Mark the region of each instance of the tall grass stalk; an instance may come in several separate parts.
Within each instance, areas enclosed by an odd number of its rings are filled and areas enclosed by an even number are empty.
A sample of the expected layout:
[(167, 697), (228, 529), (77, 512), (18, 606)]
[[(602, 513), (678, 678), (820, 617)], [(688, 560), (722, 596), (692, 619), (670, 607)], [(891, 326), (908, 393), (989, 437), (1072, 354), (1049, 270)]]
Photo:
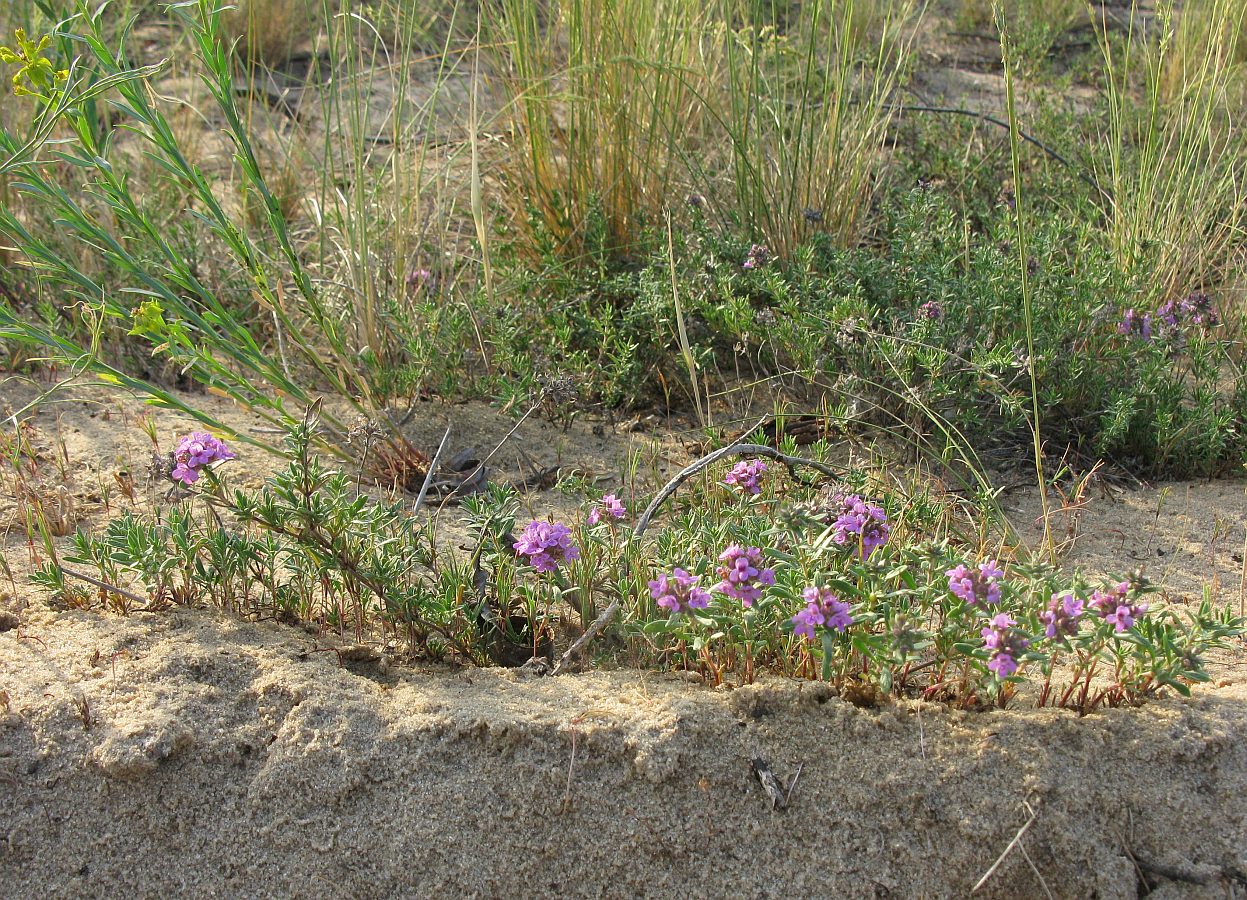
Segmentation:
[(688, 372), (692, 396), (700, 424), (705, 428), (709, 425), (710, 410), (708, 397), (703, 410), (703, 406), (696, 362), (688, 336), (677, 276), (672, 219), (669, 210), (666, 214), (667, 261), (670, 274), (672, 295), (681, 353)]
[(1054, 565), (1057, 557), (1051, 526), (1047, 479), (1045, 473), (1039, 402), (1039, 390), (1036, 372), (1036, 349), (1034, 337), (1033, 296), (1031, 281), (1021, 157), (1020, 130), (1016, 107), (1015, 59), (1002, 4), (998, 1), (995, 6), (995, 16), (999, 32), (1005, 83), (1013, 182), (1013, 194), (1017, 231), (1017, 240), (1027, 357), (1026, 363), (1029, 377), (1031, 400), (1031, 426), (1033, 441), (1033, 461), (1039, 494), (1043, 527), (1043, 545)]

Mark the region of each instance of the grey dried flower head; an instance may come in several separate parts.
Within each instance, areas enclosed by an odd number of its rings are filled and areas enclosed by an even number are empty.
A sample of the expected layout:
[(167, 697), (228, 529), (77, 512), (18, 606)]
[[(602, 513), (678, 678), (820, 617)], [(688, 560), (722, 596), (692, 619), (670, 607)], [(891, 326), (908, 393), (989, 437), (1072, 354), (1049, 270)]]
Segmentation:
[(861, 343), (866, 333), (865, 323), (861, 319), (854, 317), (849, 317), (842, 320), (837, 324), (834, 339), (836, 343), (842, 346)]
[(921, 632), (915, 629), (903, 614), (895, 619), (890, 630), (895, 650), (900, 653), (905, 654), (913, 653), (922, 637)]
[(536, 375), (536, 380), (541, 389), (542, 400), (554, 406), (565, 406), (575, 402), (579, 396), (579, 391), (572, 377), (568, 375), (551, 376), (543, 374)]
[(384, 430), (380, 423), (360, 414), (353, 421), (348, 429), (346, 437), (348, 444), (352, 444), (361, 440), (366, 446), (373, 443), (384, 435)]
[(173, 454), (169, 453), (162, 454), (158, 451), (153, 450), (149, 466), (149, 478), (156, 483), (172, 481), (172, 472), (176, 464)]
[(778, 317), (774, 310), (770, 308), (764, 308), (756, 312), (755, 320), (760, 327), (767, 328), (774, 327), (778, 321)]

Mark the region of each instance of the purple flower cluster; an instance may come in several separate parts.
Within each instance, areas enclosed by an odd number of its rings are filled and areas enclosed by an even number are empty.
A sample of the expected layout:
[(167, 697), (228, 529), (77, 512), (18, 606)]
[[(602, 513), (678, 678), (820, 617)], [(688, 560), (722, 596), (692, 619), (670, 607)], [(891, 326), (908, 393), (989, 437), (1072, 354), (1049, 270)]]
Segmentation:
[(803, 635), (809, 640), (814, 640), (816, 627), (821, 626), (843, 632), (852, 624), (853, 620), (849, 612), (849, 604), (840, 600), (829, 588), (810, 586), (803, 591), (803, 597), (808, 605), (791, 618), (794, 634)]
[(708, 591), (698, 587), (699, 577), (691, 575), (683, 569), (676, 567), (671, 576), (661, 575), (655, 580), (648, 582), (651, 594), (657, 605), (674, 613), (686, 612), (692, 609), (704, 609), (709, 605), (710, 595)]
[(840, 496), (834, 498), (840, 508), (832, 525), (833, 531), (832, 540), (842, 546), (851, 545), (860, 547), (861, 558), (865, 559), (888, 540), (890, 532), (885, 511), (880, 506), (869, 503), (858, 495)]
[(759, 482), (760, 476), (767, 471), (767, 464), (760, 459), (738, 462), (724, 479), (724, 483), (756, 496), (762, 492)]
[(1119, 334), (1139, 337), (1145, 340), (1151, 340), (1153, 335), (1152, 317), (1150, 313), (1139, 313), (1133, 308), (1127, 308), (1117, 329)]
[(1012, 628), (1017, 622), (1005, 613), (998, 613), (981, 629), (980, 633), (984, 640), (984, 647), (991, 652), (987, 668), (1002, 679), (1014, 674), (1018, 668), (1018, 658), (1029, 646), (1030, 642), (1026, 637)]
[(194, 432), (183, 437), (180, 441), (174, 455), (175, 465), (171, 473), (172, 479), (189, 485), (194, 483), (200, 478), (200, 470), (214, 462), (235, 459), (235, 455), (224, 442), (205, 432)]
[(579, 548), (572, 543), (570, 530), (565, 524), (534, 520), (529, 523), (513, 546), (517, 553), (528, 557), (528, 561), (539, 573), (554, 572), (561, 563), (578, 559), (580, 555)]
[(1079, 623), (1084, 611), (1084, 603), (1069, 592), (1054, 594), (1051, 598), (1047, 610), (1040, 614), (1040, 619), (1045, 625), (1045, 633), (1048, 639), (1062, 638), (1078, 635)]
[(767, 246), (759, 244), (752, 244), (742, 266), (745, 270), (751, 270), (764, 267), (770, 261), (770, 252)]
[(718, 558), (721, 564), (716, 571), (721, 580), (715, 589), (741, 602), (744, 607), (748, 608), (762, 596), (762, 587), (773, 585), (776, 580), (772, 569), (763, 567), (762, 551), (756, 547), (745, 548), (737, 544), (731, 544)]
[(1170, 299), (1158, 307), (1155, 313), (1141, 313), (1132, 308), (1126, 310), (1118, 327), (1118, 333), (1137, 337), (1149, 342), (1155, 336), (1179, 336), (1187, 327), (1212, 328), (1220, 323), (1209, 294), (1201, 292), (1194, 292), (1180, 300)]
[(1165, 327), (1177, 331), (1187, 325), (1203, 327), (1213, 327), (1220, 323), (1213, 307), (1211, 297), (1204, 292), (1194, 292), (1180, 300), (1170, 300), (1161, 305), (1156, 312), (1156, 317)]
[(982, 605), (995, 605), (1001, 601), (1001, 587), (999, 581), (1004, 574), (994, 559), (980, 563), (977, 572), (962, 564), (946, 572), (950, 591), (969, 606)]
[(1105, 590), (1097, 590), (1093, 593), (1088, 606), (1108, 623), (1113, 625), (1117, 633), (1122, 633), (1133, 627), (1137, 620), (1145, 614), (1149, 607), (1147, 603), (1132, 603), (1127, 599), (1132, 587), (1131, 582), (1123, 581)]
[(406, 284), (409, 290), (416, 291), (429, 285), (433, 278), (433, 274), (430, 270), (423, 268), (415, 268), (406, 276)]
[(938, 321), (943, 319), (944, 315), (944, 311), (941, 304), (933, 299), (924, 303), (918, 307), (918, 314), (920, 318), (926, 319), (932, 321)]
[(615, 494), (606, 494), (599, 503), (594, 505), (587, 518), (587, 522), (591, 526), (597, 525), (602, 519), (605, 514), (616, 519), (623, 519), (626, 515), (626, 509), (624, 505)]

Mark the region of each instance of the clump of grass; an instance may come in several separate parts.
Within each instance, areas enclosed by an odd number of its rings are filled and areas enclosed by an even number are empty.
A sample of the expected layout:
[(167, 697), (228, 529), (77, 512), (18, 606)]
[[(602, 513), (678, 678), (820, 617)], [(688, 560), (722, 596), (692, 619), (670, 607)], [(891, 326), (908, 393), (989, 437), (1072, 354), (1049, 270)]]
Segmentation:
[[(1004, 20), (1015, 44), (1018, 64), (1027, 75), (1035, 75), (1041, 71), (1054, 45), (1079, 22), (1086, 24), (1088, 7), (1084, 0), (1016, 0), (1003, 8)], [(970, 31), (989, 37), (995, 30), (994, 0), (959, 0), (952, 23), (961, 31)]]
[(1138, 274), (1155, 302), (1223, 283), (1241, 257), (1247, 214), (1247, 191), (1242, 174), (1245, 159), (1234, 99), (1235, 82), (1242, 67), (1235, 54), (1247, 10), (1234, 0), (1211, 0), (1195, 13), (1179, 17), (1174, 3), (1164, 0), (1157, 4), (1154, 26), (1146, 36), (1136, 31), (1137, 12), (1132, 5), (1130, 26), (1124, 41), (1116, 41), (1102, 21), (1097, 31), (1104, 56), (1108, 123), (1098, 170), (1112, 202), (1107, 212), (1111, 242), (1121, 266)]
[[(28, 218), (11, 209), (0, 210), (0, 229), (19, 245), (28, 266), (44, 283), (54, 284), (77, 299), (92, 341), (87, 345), (5, 307), (0, 307), (0, 328), (6, 338), (42, 347), (52, 360), (72, 361), (114, 384), (146, 396), (159, 405), (180, 409), (220, 427), (171, 393), (131, 375), (105, 358), (100, 345), (104, 329), (123, 322), (130, 335), (148, 340), (152, 355), (166, 358), (201, 384), (237, 400), (277, 424), (287, 422), (286, 402), (310, 403), (308, 376), (361, 411), (372, 404), (371, 392), (338, 316), (311, 277), (279, 200), (269, 185), (236, 100), (231, 56), (222, 36), (219, 9), (207, 1), (180, 10), (194, 46), (207, 89), (238, 151), (236, 158), (243, 192), (252, 200), (251, 215), (268, 232), (259, 234), (227, 212), (210, 177), (186, 156), (167, 117), (144, 83), (159, 67), (136, 68), (109, 40), (102, 15), (80, 4), (71, 24), (79, 30), (58, 34), (58, 47), (83, 46), (88, 55), (75, 61), (56, 89), (36, 97), (27, 136), (0, 129), (0, 173), (21, 176), (17, 191), (29, 207), (41, 209), (59, 222), (60, 235), (37, 234), (28, 227)], [(115, 145), (88, 103), (115, 90), (115, 106), (174, 189), (192, 198), (198, 209), (180, 214), (212, 236), (249, 280), (251, 297), (274, 322), (278, 353), (261, 346), (252, 323), (203, 282), (196, 262), (172, 238), (170, 227), (158, 221), (121, 166), (109, 162)], [(87, 184), (83, 192), (69, 192), (42, 163), (53, 128), (63, 128), (69, 136), (58, 144), (57, 158), (80, 171)], [(72, 235), (106, 264), (111, 283), (104, 285), (93, 265), (65, 249), (60, 237)], [(393, 458), (419, 463), (419, 455), (390, 427)], [(346, 428), (326, 415), (329, 442), (344, 445)]]
[(688, 187), (683, 164), (689, 154), (697, 152), (706, 114), (704, 95), (714, 92), (715, 48), (707, 38), (716, 20), (716, 6), (690, 0), (624, 0), (610, 4), (595, 0), (566, 0), (546, 6), (521, 0), (491, 0), (484, 6), (484, 37), (490, 48), (494, 78), (504, 91), (513, 145), (506, 161), (509, 211), (514, 229), (538, 228), (529, 239), (553, 239), (565, 257), (580, 253), (591, 217), (599, 208), (608, 245), (621, 252), (632, 246), (646, 217), (651, 221)]
[(884, 147), (892, 117), (893, 95), (907, 68), (910, 44), (922, 9), (915, 0), (872, 2), (818, 0), (802, 4), (782, 31), (754, 18), (740, 28), (726, 27), (721, 37), (724, 85), (716, 95), (715, 112), (731, 145), (731, 181), (736, 201), (730, 213), (764, 240), (770, 251), (786, 258), (809, 233), (825, 232), (841, 247), (855, 246), (862, 234), (884, 163)]

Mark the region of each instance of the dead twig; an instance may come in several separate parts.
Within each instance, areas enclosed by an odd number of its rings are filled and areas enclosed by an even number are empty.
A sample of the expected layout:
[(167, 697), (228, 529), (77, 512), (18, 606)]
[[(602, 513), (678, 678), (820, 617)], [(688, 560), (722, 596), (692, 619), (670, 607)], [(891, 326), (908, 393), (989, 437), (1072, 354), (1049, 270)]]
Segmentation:
[(1040, 871), (1031, 859), (1025, 848), (1024, 844), (1019, 844), (1019, 850), (1033, 873), (1039, 882), (1049, 900), (1056, 900), (1054, 895), (1048, 886)]
[(796, 772), (792, 775), (788, 782), (784, 797), (784, 803), (785, 807), (790, 803), (793, 792), (794, 793), (797, 782), (803, 769), (803, 763), (798, 765)]
[(441, 458), (449, 439), (452, 427), (448, 425), (442, 440), (428, 467), (427, 473), (413, 506), (411, 515), (415, 516), (419, 512), (433, 479)]
[(976, 893), (984, 886), (1016, 846), (1018, 846), (1022, 838), (1037, 818), (1037, 811), (1032, 811), (1030, 817), (1018, 831), (1013, 838), (993, 864), (983, 875), (974, 886), (971, 892)]
[(145, 606), (149, 603), (148, 599), (137, 594), (79, 572), (58, 564), (59, 569), (63, 574), (83, 581), (93, 585), (102, 590), (112, 592), (132, 600)]
[(654, 498), (641, 516), (634, 531), (634, 536), (639, 538), (648, 527), (652, 518), (657, 511), (678, 489), (689, 478), (711, 465), (726, 457), (740, 455), (758, 456), (778, 461), (785, 465), (794, 476), (796, 468), (805, 466), (833, 478), (839, 478), (845, 473), (823, 463), (801, 457), (789, 456), (769, 446), (736, 442), (706, 455), (683, 470), (670, 480)]

